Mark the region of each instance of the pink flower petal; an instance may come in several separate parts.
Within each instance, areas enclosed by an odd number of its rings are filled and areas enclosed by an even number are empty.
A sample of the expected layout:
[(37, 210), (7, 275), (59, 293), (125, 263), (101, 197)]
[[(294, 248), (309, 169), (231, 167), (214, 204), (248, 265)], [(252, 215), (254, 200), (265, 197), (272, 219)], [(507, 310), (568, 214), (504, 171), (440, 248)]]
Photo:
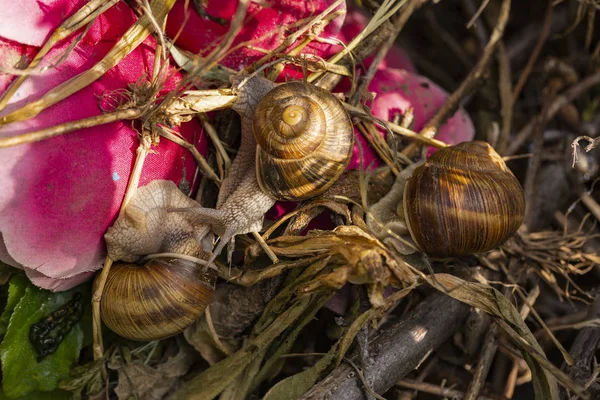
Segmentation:
[[(0, 254), (0, 259), (10, 264), (24, 268), (34, 283), (52, 290), (66, 290), (90, 276), (89, 272), (101, 268), (105, 253), (103, 235), (116, 217), (131, 171), (138, 142), (137, 133), (129, 120), (83, 129), (39, 142), (0, 150), (3, 166), (0, 170), (0, 228), (9, 257)], [(129, 83), (144, 82), (153, 69), (154, 40), (148, 39), (100, 79), (66, 99), (47, 109), (34, 118), (0, 127), (0, 137), (11, 136), (71, 121), (102, 114), (98, 105), (100, 97), (118, 89), (125, 89)], [(7, 108), (0, 113), (5, 114), (40, 97), (50, 89), (92, 66), (101, 59), (136, 19), (126, 4), (117, 4), (98, 19), (64, 62), (40, 75), (31, 76), (20, 88)], [(141, 181), (141, 186), (154, 179), (169, 179), (176, 182), (193, 180), (195, 163), (191, 154), (173, 143), (163, 139), (158, 147), (153, 148), (144, 165)], [(205, 151), (207, 143), (197, 122), (183, 124), (182, 134)], [(48, 54), (45, 60), (57, 61), (70, 43), (69, 39)], [(14, 46), (0, 41), (0, 56), (15, 50)], [(174, 88), (181, 76), (175, 75), (165, 86), (164, 91)], [(63, 10), (59, 8), (45, 10), (51, 18)]]
[(17, 3), (11, 0), (0, 0), (0, 9), (2, 12), (0, 27), (0, 37), (31, 46), (41, 47), (50, 33), (75, 11), (88, 2), (84, 0), (21, 0)]
[[(235, 70), (242, 69), (263, 57), (265, 53), (259, 50), (272, 50), (277, 47), (299, 27), (292, 26), (304, 19), (313, 18), (334, 2), (333, 0), (280, 0), (271, 2), (251, 2), (243, 26), (233, 42), (233, 51), (220, 62), (224, 65)], [(176, 44), (186, 50), (205, 56), (223, 40), (229, 28), (229, 24), (236, 10), (238, 0), (211, 0), (207, 2), (206, 10), (209, 15), (225, 19), (228, 23), (224, 26), (200, 16), (196, 11), (191, 1), (179, 0), (170, 12), (166, 30), (168, 36), (172, 38), (177, 37)], [(303, 50), (302, 54), (314, 54), (326, 58), (332, 54), (330, 44), (313, 42)], [(345, 2), (336, 9), (344, 11), (342, 15), (327, 25), (321, 37), (333, 37), (340, 30), (345, 12)]]

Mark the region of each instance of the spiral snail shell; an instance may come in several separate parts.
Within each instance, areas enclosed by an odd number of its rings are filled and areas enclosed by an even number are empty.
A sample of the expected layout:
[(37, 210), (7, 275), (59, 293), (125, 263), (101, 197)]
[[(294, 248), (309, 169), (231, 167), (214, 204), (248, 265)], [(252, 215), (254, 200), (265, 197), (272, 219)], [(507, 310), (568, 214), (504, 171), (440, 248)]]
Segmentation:
[(113, 265), (105, 286), (101, 304), (101, 315), (104, 322), (111, 330), (123, 337), (134, 340), (145, 341), (157, 340), (172, 336), (181, 332), (202, 315), (208, 304), (213, 293), (216, 277), (213, 271), (187, 260), (176, 258), (158, 258), (148, 261), (144, 266), (128, 263), (118, 263)]
[(436, 258), (452, 257), (485, 252), (497, 247), (514, 234), (521, 224), (524, 216), (525, 202), (522, 188), (518, 181), (495, 150), (486, 142), (474, 141), (462, 143), (438, 150), (425, 163), (414, 170), (405, 184), (402, 204), (403, 212), (411, 237), (422, 252)]
[[(168, 213), (168, 207), (191, 207), (199, 204), (182, 193), (172, 181), (153, 181), (147, 185), (138, 189), (126, 208), (105, 235), (108, 253), (115, 262), (107, 273), (100, 302), (100, 315), (105, 324), (114, 332), (125, 338), (142, 341), (157, 340), (178, 334), (203, 314), (212, 295), (216, 279), (216, 272), (196, 260), (207, 260), (209, 255), (197, 239), (204, 226), (193, 213)], [(158, 253), (164, 254), (154, 256), (141, 265), (134, 263), (142, 256)]]
[(337, 180), (349, 163), (353, 147), (354, 134), (351, 119), (340, 101), (329, 92), (318, 87), (301, 82), (289, 82), (278, 86), (268, 92), (260, 101), (256, 107), (252, 125), (257, 144), (256, 163), (256, 170), (259, 186), (266, 193), (279, 200), (301, 200), (321, 194)]

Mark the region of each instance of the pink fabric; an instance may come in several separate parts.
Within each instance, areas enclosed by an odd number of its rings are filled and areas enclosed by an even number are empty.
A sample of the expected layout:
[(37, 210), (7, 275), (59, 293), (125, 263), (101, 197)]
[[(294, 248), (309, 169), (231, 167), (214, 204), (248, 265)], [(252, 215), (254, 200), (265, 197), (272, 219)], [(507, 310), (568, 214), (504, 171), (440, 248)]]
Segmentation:
[[(220, 62), (233, 70), (241, 70), (262, 58), (266, 54), (258, 49), (269, 51), (277, 48), (283, 41), (304, 24), (304, 19), (308, 20), (316, 16), (332, 4), (333, 0), (279, 0), (275, 1), (251, 2), (243, 26), (233, 42), (233, 51)], [(186, 50), (205, 56), (222, 41), (229, 28), (229, 24), (223, 26), (216, 22), (200, 17), (193, 6), (192, 1), (188, 1), (189, 6), (185, 8), (185, 0), (179, 0), (169, 15), (166, 31), (168, 36), (172, 38), (177, 37), (176, 44)], [(209, 0), (205, 9), (209, 15), (230, 21), (238, 2), (237, 0)], [(312, 41), (301, 53), (306, 54), (314, 54), (326, 58), (334, 53), (329, 44)], [(321, 36), (326, 38), (335, 36), (341, 28), (345, 12), (345, 2), (336, 9), (343, 11), (342, 15), (327, 25)], [(287, 68), (283, 76), (298, 78), (296, 70)]]
[[(94, 270), (101, 268), (105, 254), (103, 234), (116, 218), (132, 168), (138, 142), (137, 133), (129, 120), (84, 129), (32, 144), (0, 149), (0, 183), (3, 189), (0, 193), (0, 232), (4, 241), (0, 249), (0, 260), (24, 269), (34, 284), (52, 290), (65, 290), (88, 278)], [(0, 127), (0, 137), (12, 136), (67, 122), (102, 114), (98, 99), (115, 90), (127, 88), (128, 84), (145, 81), (152, 72), (155, 42), (150, 38), (96, 82), (42, 112), (34, 118)], [(96, 20), (90, 30), (61, 64), (26, 80), (2, 114), (6, 114), (40, 97), (52, 88), (91, 67), (105, 55), (135, 21), (135, 17), (125, 3), (119, 3)], [(4, 4), (3, 10), (10, 8), (13, 12), (0, 14), (0, 65), (14, 65), (22, 55), (29, 60), (36, 49), (24, 45), (39, 46), (49, 34), (69, 15), (87, 2), (83, 0), (27, 1), (24, 8)], [(184, 179), (191, 182), (196, 166), (191, 154), (164, 138), (145, 161), (140, 186), (154, 179), (169, 179), (178, 183)], [(207, 144), (199, 124), (191, 122), (183, 125), (181, 133), (205, 152)], [(45, 57), (44, 64), (56, 63), (75, 36), (62, 42)], [(163, 90), (171, 90), (182, 77), (174, 73)], [(10, 79), (0, 74), (0, 93), (4, 91)], [(18, 26), (6, 20), (20, 17)], [(102, 105), (109, 105), (104, 97)]]

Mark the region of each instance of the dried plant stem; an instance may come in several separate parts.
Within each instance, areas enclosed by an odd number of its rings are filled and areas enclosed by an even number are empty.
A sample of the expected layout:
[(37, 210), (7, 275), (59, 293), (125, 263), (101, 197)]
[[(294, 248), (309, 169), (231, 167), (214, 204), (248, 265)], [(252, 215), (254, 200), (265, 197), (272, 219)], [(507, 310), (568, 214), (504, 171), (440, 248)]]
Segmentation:
[(81, 129), (101, 125), (121, 120), (130, 120), (139, 118), (142, 114), (142, 110), (137, 108), (132, 109), (122, 110), (98, 116), (88, 118), (63, 124), (16, 136), (0, 138), (0, 148), (3, 148), (36, 142)]
[(483, 0), (479, 8), (474, 14), (467, 24), (465, 28), (469, 29), (474, 25), (477, 19), (478, 19), (489, 3), (489, 0)]
[(600, 221), (600, 206), (596, 200), (588, 193), (584, 193), (581, 197), (581, 199), (583, 203), (597, 220)]
[[(375, 31), (379, 26), (385, 22), (402, 7), (406, 4), (406, 0), (401, 0), (396, 2), (396, 0), (384, 0), (380, 7), (362, 31), (338, 53), (329, 59), (328, 62), (336, 64), (355, 49), (363, 39)], [(307, 81), (311, 83), (321, 77), (322, 73), (317, 72), (308, 77)]]
[(573, 85), (562, 94), (556, 97), (549, 106), (544, 109), (539, 115), (535, 117), (524, 127), (520, 131), (510, 145), (505, 155), (509, 156), (514, 155), (529, 138), (534, 131), (536, 125), (540, 120), (543, 126), (556, 115), (561, 108), (567, 105), (580, 96), (585, 93), (594, 86), (600, 84), (600, 72), (597, 72), (583, 79), (579, 82)]
[[(202, 59), (202, 63), (193, 66), (188, 70), (188, 74), (178, 86), (179, 89), (188, 87), (201, 78), (214, 67), (217, 63), (227, 52), (241, 28), (249, 6), (250, 0), (239, 0), (236, 10), (233, 17), (228, 31), (221, 42), (206, 58)], [(163, 100), (161, 104), (171, 104), (179, 92), (179, 90), (175, 90), (168, 93)], [(149, 119), (159, 109), (157, 108), (147, 115)]]
[[(105, 56), (105, 57), (94, 66), (52, 89), (39, 99), (29, 103), (21, 108), (6, 115), (0, 117), (0, 126), (14, 122), (25, 120), (36, 116), (42, 111), (75, 93), (97, 80), (117, 64), (147, 38), (152, 32), (154, 28), (148, 15), (144, 15), (128, 29), (119, 41)], [(152, 1), (152, 7), (153, 17), (161, 23), (174, 4), (175, 0)]]
[(359, 122), (356, 126), (362, 135), (368, 140), (370, 145), (376, 152), (379, 157), (383, 160), (385, 164), (391, 168), (393, 174), (396, 175), (399, 173), (398, 167), (395, 164), (393, 159), (390, 154), (391, 152), (389, 148), (385, 143), (382, 137), (378, 132), (376, 128), (370, 123), (363, 122)]
[[(519, 343), (527, 353), (529, 357), (533, 358), (537, 362), (547, 371), (556, 378), (556, 379), (560, 384), (577, 394), (581, 399), (590, 400), (589, 394), (587, 393), (585, 388), (574, 381), (565, 373), (549, 361), (532, 346), (523, 339)], [(521, 358), (522, 356), (519, 351), (511, 346), (508, 346), (504, 348), (509, 351), (509, 354), (516, 358)], [(506, 326), (505, 330), (510, 329), (504, 321), (500, 321), (499, 323)]]
[[(68, 37), (85, 25), (89, 23), (94, 19), (116, 4), (119, 0), (92, 0), (61, 24), (52, 34), (27, 67), (28, 70), (35, 68), (46, 54), (60, 41)], [(14, 94), (27, 78), (27, 75), (20, 75), (0, 97), (0, 111), (4, 109)]]
[(258, 232), (252, 232), (254, 237), (264, 251), (271, 260), (273, 264), (275, 264), (279, 262), (278, 258), (270, 247)]
[[(205, 130), (209, 136), (217, 152), (220, 156), (223, 162), (224, 170), (228, 171), (231, 164), (231, 160), (220, 139), (216, 130), (212, 124), (206, 120), (202, 119), (202, 123)], [(223, 176), (220, 178), (222, 179), (225, 177)]]
[[(405, 319), (377, 332), (370, 340), (369, 346), (373, 348), (386, 349), (371, 355), (368, 366), (362, 365), (364, 370), (369, 372), (365, 374), (371, 386), (377, 393), (384, 393), (418, 365), (436, 348), (450, 337), (454, 331), (461, 326), (468, 313), (468, 306), (441, 293), (436, 293), (423, 302)], [(315, 386), (301, 398), (305, 400), (325, 399), (340, 400), (352, 400), (366, 398), (359, 380), (349, 365), (341, 364), (331, 374)], [(356, 355), (350, 358), (356, 360)]]
[(200, 168), (207, 177), (215, 181), (216, 185), (220, 185), (221, 181), (220, 179), (212, 169), (204, 157), (200, 153), (196, 147), (180, 136), (174, 131), (168, 128), (164, 127), (159, 127), (160, 133), (161, 136), (185, 148), (192, 153), (193, 156)]
[(512, 125), (513, 108), (513, 104), (511, 76), (510, 61), (507, 54), (503, 41), (498, 44), (497, 51), (497, 57), (499, 73), (498, 91), (500, 96), (501, 104), (502, 122), (501, 131), (496, 144), (495, 147), (499, 154), (503, 155), (507, 148)]
[[(377, 124), (378, 123), (387, 128), (391, 131), (400, 135), (417, 140), (425, 144), (433, 146), (439, 148), (446, 147), (449, 146), (445, 143), (436, 139), (425, 137), (409, 129), (403, 127), (397, 124), (392, 123), (387, 121), (377, 120)], [(352, 116), (364, 118), (372, 121), (373, 117), (363, 110), (359, 108), (343, 102), (345, 108), (349, 111)]]
[(420, 4), (420, 0), (409, 0), (405, 6), (405, 7), (393, 23), (394, 29), (390, 36), (382, 45), (376, 54), (374, 60), (364, 76), (360, 79), (360, 83), (355, 94), (354, 98), (350, 100), (350, 104), (354, 105), (358, 104), (359, 99), (362, 93), (366, 91), (370, 83), (378, 69), (378, 67), (394, 44), (397, 37), (404, 27), (404, 26), (419, 4)]
[(512, 98), (513, 102), (517, 100), (528, 79), (531, 72), (540, 54), (544, 44), (550, 35), (552, 22), (553, 8), (554, 10), (553, 1), (555, 0), (548, 0), (548, 3), (542, 28), (538, 40), (518, 81), (513, 90)]
[(463, 400), (475, 400), (479, 398), (479, 393), (485, 381), (498, 347), (497, 339), (498, 331), (498, 325), (492, 324), (489, 329), (484, 340), (484, 346), (472, 379), (463, 397)]
[[(100, 273), (96, 278), (94, 285), (92, 299), (93, 324), (92, 328), (93, 334), (93, 351), (94, 359), (98, 360), (102, 358), (104, 353), (102, 332), (102, 328), (100, 312), (100, 303), (102, 295), (113, 261), (108, 255), (105, 260), (104, 266)], [(141, 175), (143, 164), (151, 146), (150, 137), (143, 137), (139, 146), (138, 146), (136, 159), (134, 163), (134, 167), (130, 177), (120, 209), (119, 214), (122, 214), (129, 202), (133, 197), (138, 186)]]
[[(480, 81), (485, 71), (497, 45), (503, 36), (504, 31), (510, 12), (511, 0), (503, 0), (499, 12), (498, 20), (493, 32), (488, 43), (485, 48), (481, 57), (469, 74), (461, 84), (449, 97), (442, 108), (437, 112), (421, 130), (419, 134), (429, 138), (433, 138), (439, 128), (458, 108), (462, 100)], [(417, 147), (417, 143), (412, 143), (404, 149), (402, 153), (410, 157), (413, 155)]]
[[(332, 11), (344, 1), (342, 0), (337, 0), (326, 9), (301, 28), (286, 38), (282, 44), (263, 57), (257, 64), (259, 65), (265, 62), (273, 55), (283, 51), (290, 46), (310, 29), (314, 27), (318, 23), (322, 21), (324, 22), (321, 28), (322, 29), (334, 19), (338, 17), (341, 13)], [(307, 37), (305, 40), (287, 54), (289, 56), (296, 56), (310, 43), (315, 39), (312, 37)], [(274, 81), (283, 70), (285, 64), (281, 63), (276, 64), (274, 70), (268, 75), (268, 79)]]

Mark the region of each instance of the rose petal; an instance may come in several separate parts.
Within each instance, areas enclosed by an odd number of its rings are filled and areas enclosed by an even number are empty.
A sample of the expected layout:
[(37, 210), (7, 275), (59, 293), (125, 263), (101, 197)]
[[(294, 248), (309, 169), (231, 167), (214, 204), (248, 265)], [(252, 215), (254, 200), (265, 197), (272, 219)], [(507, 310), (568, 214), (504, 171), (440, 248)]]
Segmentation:
[(2, 12), (0, 27), (0, 37), (23, 44), (38, 47), (42, 46), (49, 34), (76, 10), (88, 2), (84, 0), (21, 0), (17, 3), (10, 0), (0, 0), (0, 9)]
[[(0, 150), (3, 167), (0, 171), (0, 229), (10, 258), (0, 258), (11, 265), (16, 261), (39, 286), (54, 290), (66, 290), (90, 276), (89, 272), (101, 268), (105, 253), (103, 235), (116, 216), (123, 197), (138, 145), (137, 132), (127, 120), (84, 129), (39, 142)], [(148, 39), (100, 79), (66, 99), (45, 110), (35, 118), (1, 127), (0, 137), (10, 136), (100, 114), (99, 99), (108, 93), (126, 88), (128, 84), (145, 81), (152, 71), (155, 45), (153, 39)], [(40, 75), (31, 75), (13, 97), (8, 107), (0, 113), (4, 114), (40, 97), (50, 89), (92, 66), (101, 59), (136, 19), (126, 4), (117, 4), (97, 19), (89, 31), (69, 54), (64, 62)], [(147, 157), (142, 173), (140, 186), (154, 179), (169, 179), (176, 182), (193, 180), (195, 164), (191, 153), (164, 139)], [(191, 121), (182, 127), (182, 135), (205, 151), (207, 144), (199, 124)], [(45, 60), (57, 61), (71, 43), (67, 40), (47, 55)], [(180, 75), (175, 75), (165, 86), (165, 91), (173, 88), (180, 79)], [(50, 19), (62, 10), (57, 3), (57, 8), (46, 10)], [(0, 46), (7, 47), (4, 41)]]
[[(273, 2), (251, 2), (241, 30), (234, 39), (232, 47), (233, 51), (223, 59), (220, 63), (232, 69), (239, 70), (257, 61), (266, 54), (260, 49), (268, 51), (276, 48), (297, 29), (303, 25), (300, 21), (314, 17), (331, 5), (334, 0), (309, 0), (305, 1), (289, 0), (280, 0)], [(191, 1), (179, 0), (170, 12), (166, 30), (168, 37), (177, 38), (175, 43), (183, 49), (205, 56), (223, 41), (229, 29), (229, 24), (236, 10), (238, 0), (208, 0), (205, 10), (211, 16), (222, 18), (227, 22), (226, 26), (199, 16)], [(314, 54), (326, 58), (333, 54), (330, 44), (312, 41), (301, 53), (306, 54)], [(345, 13), (345, 2), (336, 9), (343, 11), (342, 15), (331, 22), (325, 28), (322, 37), (334, 37), (341, 28)]]

